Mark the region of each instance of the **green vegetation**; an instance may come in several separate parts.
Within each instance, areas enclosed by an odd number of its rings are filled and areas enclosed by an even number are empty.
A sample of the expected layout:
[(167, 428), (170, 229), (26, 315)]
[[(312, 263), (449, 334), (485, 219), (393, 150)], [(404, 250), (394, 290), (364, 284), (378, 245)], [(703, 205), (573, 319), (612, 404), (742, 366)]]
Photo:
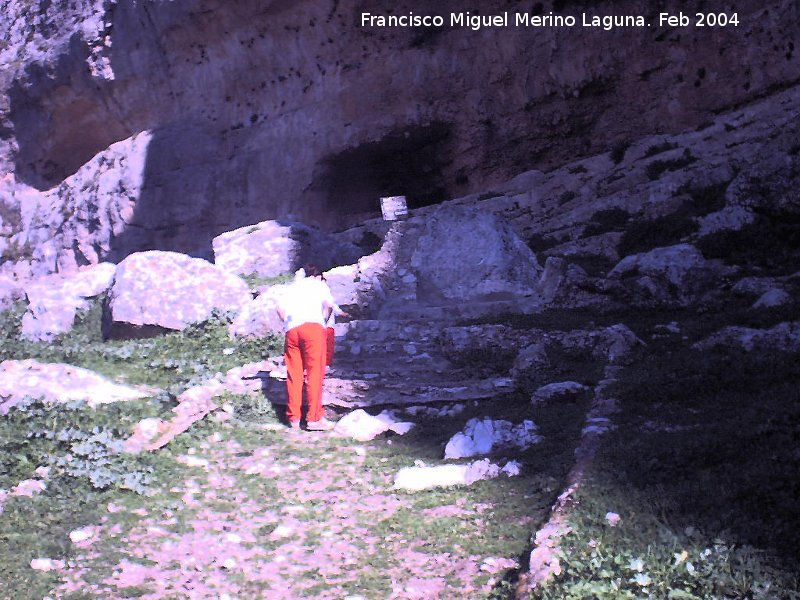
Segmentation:
[(789, 275), (797, 271), (798, 261), (800, 257), (800, 216), (787, 211), (760, 211), (753, 223), (746, 225), (737, 231), (725, 230), (710, 234), (698, 240), (697, 246), (706, 258), (719, 258), (730, 264), (745, 265), (747, 271), (767, 273), (773, 275)]
[(152, 385), (166, 390), (175, 395), (189, 387), (242, 364), (258, 361), (283, 349), (282, 341), (276, 336), (261, 340), (230, 338), (226, 328), (230, 321), (229, 316), (217, 314), (207, 322), (193, 325), (181, 332), (174, 332), (147, 339), (115, 341), (103, 341), (101, 333), (102, 306), (103, 298), (95, 299), (88, 310), (78, 315), (73, 330), (48, 343), (26, 341), (19, 336), (21, 321), (25, 308), (24, 303), (17, 303), (11, 310), (0, 313), (0, 360), (33, 358), (43, 362), (62, 362), (96, 371), (119, 382)]
[(253, 274), (242, 277), (252, 290), (253, 289), (263, 286), (268, 286), (286, 283), (290, 282), (294, 278), (294, 273), (285, 273), (275, 276), (261, 276)]
[(618, 246), (618, 251), (621, 256), (648, 251), (654, 248), (678, 243), (698, 230), (697, 218), (705, 216), (722, 208), (725, 202), (725, 191), (729, 182), (720, 183), (703, 186), (685, 186), (678, 190), (677, 195), (688, 194), (689, 198), (685, 199), (678, 207), (669, 214), (652, 219), (640, 217), (634, 218), (627, 222)]
[(628, 149), (630, 148), (631, 142), (626, 140), (624, 140), (615, 144), (610, 151), (610, 155), (611, 159), (615, 164), (619, 164), (623, 160)]
[(656, 160), (648, 164), (645, 169), (645, 173), (650, 180), (658, 179), (662, 174), (668, 171), (677, 171), (695, 162), (697, 158), (693, 156), (687, 148), (679, 158), (663, 160)]
[(655, 248), (677, 244), (685, 237), (697, 231), (699, 225), (688, 215), (672, 214), (654, 219), (636, 219), (631, 222), (630, 226), (626, 228), (618, 245), (618, 251), (621, 256), (649, 251)]
[[(100, 302), (83, 314), (75, 330), (48, 345), (19, 340), (20, 305), (1, 315), (0, 357), (61, 361), (94, 369), (118, 381), (156, 385), (166, 391), (150, 398), (91, 409), (81, 403), (48, 408), (35, 398), (0, 419), (0, 446), (4, 451), (0, 487), (8, 490), (43, 466), (50, 469), (46, 489), (32, 497), (7, 497), (0, 521), (0, 546), (8, 549), (0, 561), (0, 597), (43, 598), (61, 583), (57, 574), (32, 570), (31, 559), (48, 557), (85, 568), (81, 581), (99, 586), (98, 596), (135, 597), (156, 592), (155, 582), (115, 586), (106, 582), (125, 560), (159, 568), (166, 579), (181, 571), (180, 556), (167, 563), (147, 550), (150, 539), (191, 546), (197, 531), (214, 522), (220, 536), (253, 534), (239, 545), (257, 551), (270, 569), (288, 555), (302, 562), (298, 571), (279, 574), (302, 597), (361, 595), (365, 598), (385, 598), (412, 578), (440, 577), (446, 597), (472, 586), (469, 598), (511, 599), (519, 570), (507, 566), (496, 572), (448, 570), (440, 565), (479, 564), (490, 557), (515, 559), (524, 570), (534, 534), (545, 522), (573, 464), (591, 392), (531, 407), (530, 392), (542, 383), (571, 380), (594, 386), (607, 375), (591, 348), (547, 345), (547, 366), (530, 373), (513, 394), (468, 403), (452, 418), (413, 417), (417, 426), (404, 436), (383, 436), (365, 443), (320, 434), (290, 433), (278, 427), (278, 409), (260, 393), (219, 397), (235, 409), (228, 420), (206, 417), (158, 452), (127, 455), (118, 450), (137, 422), (148, 417), (170, 419), (178, 393), (225, 370), (279, 352), (279, 340), (239, 341), (228, 338), (224, 314), (181, 332), (144, 340), (103, 341), (99, 333)], [(690, 344), (727, 324), (767, 327), (796, 316), (797, 304), (754, 313), (744, 298), (703, 316), (693, 309), (639, 311), (553, 310), (533, 315), (497, 315), (490, 320), (541, 337), (555, 331), (588, 330), (624, 322), (647, 344), (622, 366), (608, 392), (618, 403), (614, 429), (606, 435), (569, 519), (570, 530), (558, 549), (561, 572), (531, 598), (795, 599), (800, 595), (797, 578), (800, 540), (797, 433), (800, 428), (800, 365), (792, 355), (721, 350), (701, 353)], [(442, 464), (442, 446), (472, 418), (489, 416), (514, 422), (532, 418), (544, 440), (525, 451), (489, 455), (497, 463), (512, 457), (523, 465), (521, 476), (411, 493), (392, 489), (395, 473), (421, 459), (428, 465)], [(490, 345), (453, 357), (457, 367), (495, 372), (508, 367), (512, 354)], [(244, 574), (212, 562), (197, 565), (238, 585), (240, 597), (263, 597), (276, 582), (249, 581)], [(70, 531), (100, 525), (104, 532), (87, 550), (70, 542)], [(622, 518), (613, 528), (605, 517), (611, 511)], [(188, 456), (206, 466), (189, 466)]]
[(667, 141), (651, 146), (646, 150), (643, 156), (645, 158), (651, 157), (664, 152), (678, 148), (677, 144)]
[(602, 234), (614, 231), (623, 231), (631, 216), (626, 210), (618, 207), (601, 210), (593, 214), (583, 231), (580, 237), (584, 238)]
[[(562, 572), (535, 598), (582, 598), (769, 599), (798, 598), (800, 590), (796, 574), (800, 538), (796, 473), (800, 465), (794, 444), (800, 424), (800, 368), (792, 356), (779, 353), (751, 354), (729, 350), (714, 353), (688, 352), (675, 336), (658, 341), (656, 352), (643, 353), (623, 371), (612, 395), (620, 399), (621, 409), (615, 420), (619, 428), (608, 437), (570, 519), (571, 532), (563, 541), (559, 555)], [(609, 511), (621, 515), (620, 524), (613, 528), (605, 519)]]
[[(752, 599), (765, 600), (796, 598), (799, 591), (797, 579), (790, 571), (776, 568), (762, 552), (752, 547), (739, 545), (720, 537), (713, 537), (691, 526), (680, 528), (666, 522), (659, 510), (662, 499), (608, 484), (602, 473), (595, 473), (590, 481), (578, 494), (576, 508), (570, 520), (571, 531), (563, 540), (558, 554), (561, 573), (542, 589), (533, 594), (532, 598), (552, 600), (664, 598), (670, 600)], [(614, 509), (622, 517), (618, 525), (611, 526), (605, 516)]]
[(571, 201), (577, 197), (577, 193), (573, 190), (567, 190), (560, 195), (558, 199), (559, 205), (563, 205)]

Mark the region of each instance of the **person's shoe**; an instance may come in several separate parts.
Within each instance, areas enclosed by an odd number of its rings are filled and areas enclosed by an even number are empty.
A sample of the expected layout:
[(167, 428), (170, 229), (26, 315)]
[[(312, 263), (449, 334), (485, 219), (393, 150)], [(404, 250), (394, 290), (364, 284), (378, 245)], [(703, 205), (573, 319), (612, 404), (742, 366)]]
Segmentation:
[(310, 431), (330, 431), (335, 427), (335, 423), (330, 421), (323, 417), (323, 418), (317, 421), (311, 421), (307, 422), (306, 428)]

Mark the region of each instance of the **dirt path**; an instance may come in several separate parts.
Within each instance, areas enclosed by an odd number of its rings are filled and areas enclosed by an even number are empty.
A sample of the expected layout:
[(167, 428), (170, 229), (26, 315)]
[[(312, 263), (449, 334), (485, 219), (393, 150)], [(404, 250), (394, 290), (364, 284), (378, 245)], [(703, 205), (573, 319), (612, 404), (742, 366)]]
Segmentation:
[(158, 453), (180, 473), (164, 492), (130, 506), (109, 505), (101, 521), (84, 528), (87, 539), (77, 543), (78, 555), (63, 570), (65, 582), (51, 593), (52, 598), (68, 598), (87, 593), (97, 598), (317, 598), (382, 599), (485, 598), (511, 587), (502, 580), (518, 570), (530, 548), (531, 534), (544, 522), (572, 463), (575, 439), (551, 440), (565, 428), (564, 417), (579, 431), (585, 416), (581, 411), (555, 417), (543, 449), (535, 449), (523, 456), (523, 476), (408, 494), (393, 488), (395, 473), (421, 459), (431, 463), (441, 462), (443, 444), (472, 416), (483, 416), (492, 406), (529, 416), (530, 409), (505, 400), (509, 374), (451, 363), (442, 351), (442, 333), (448, 324), (429, 326), (416, 321), (346, 323), (335, 372), (329, 382), (329, 398), (336, 407), (429, 405), (450, 406), (460, 401), (463, 412), (445, 418), (417, 417), (418, 427), (412, 441), (384, 436), (363, 444), (331, 434), (289, 430), (278, 424), (209, 420), (189, 433), (194, 447), (177, 440)]
[[(515, 560), (456, 552), (435, 551), (436, 542), (404, 536), (405, 519), (417, 519), (411, 529), (419, 531), (419, 520), (458, 519), (474, 524), (473, 536), (481, 526), (481, 515), (488, 517), (492, 506), (471, 503), (462, 498), (426, 510), (414, 506), (415, 496), (392, 491), (393, 468), (377, 471), (365, 463), (391, 460), (367, 455), (373, 450), (327, 434), (267, 430), (243, 443), (216, 432), (193, 452), (175, 458), (187, 466), (187, 477), (173, 485), (166, 496), (126, 514), (126, 508), (110, 504), (108, 516), (89, 530), (90, 538), (78, 544), (82, 551), (66, 570), (66, 582), (51, 594), (59, 598), (83, 592), (99, 598), (136, 597), (150, 599), (170, 597), (193, 598), (473, 598), (489, 592), (497, 581), (487, 575), (515, 566)], [(265, 445), (254, 444), (260, 436)]]

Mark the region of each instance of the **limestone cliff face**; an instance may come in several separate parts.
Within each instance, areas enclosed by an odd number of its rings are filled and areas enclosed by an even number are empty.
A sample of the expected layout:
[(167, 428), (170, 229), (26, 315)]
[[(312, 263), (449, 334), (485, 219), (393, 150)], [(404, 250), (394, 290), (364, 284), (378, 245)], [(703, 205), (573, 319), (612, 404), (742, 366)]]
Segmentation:
[[(736, 2), (738, 27), (657, 27), (658, 12), (731, 12), (715, 3), (615, 2), (480, 0), (481, 15), (524, 13), (574, 15), (575, 27), (450, 27), (449, 13), (471, 10), (461, 0), (368, 2), (360, 0), (123, 0), (7, 0), (3, 3), (0, 87), (0, 170), (7, 172), (3, 202), (11, 206), (38, 191), (57, 198), (59, 187), (70, 190), (69, 202), (75, 203), (77, 173), (84, 182), (103, 177), (107, 196), (114, 173), (104, 154), (111, 145), (147, 132), (148, 146), (131, 159), (144, 162), (140, 181), (119, 188), (133, 210), (93, 255), (74, 258), (75, 263), (119, 258), (132, 251), (152, 248), (191, 251), (207, 249), (214, 234), (250, 223), (284, 216), (332, 228), (378, 213), (378, 196), (405, 193), (415, 206), (485, 189), (529, 168), (546, 169), (656, 133), (675, 133), (705, 124), (717, 114), (800, 81), (795, 45), (800, 31), (800, 10), (794, 0)], [(361, 14), (443, 14), (447, 24), (441, 28), (385, 28), (360, 26)], [(582, 28), (582, 15), (643, 14), (652, 27)], [(88, 203), (96, 183), (84, 186)]]

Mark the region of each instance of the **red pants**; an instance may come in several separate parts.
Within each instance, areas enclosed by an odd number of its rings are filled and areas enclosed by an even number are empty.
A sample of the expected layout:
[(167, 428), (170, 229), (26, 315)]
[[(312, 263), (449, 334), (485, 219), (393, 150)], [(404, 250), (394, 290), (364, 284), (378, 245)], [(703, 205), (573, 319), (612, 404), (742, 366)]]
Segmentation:
[(314, 323), (305, 323), (289, 330), (285, 337), (285, 362), (287, 369), (287, 384), (288, 402), (286, 416), (289, 421), (297, 421), (301, 420), (304, 380), (304, 369), (306, 374), (307, 388), (308, 412), (305, 419), (310, 422), (319, 421), (324, 415), (322, 404), (322, 390), (326, 352), (326, 335), (324, 326)]
[(326, 330), (326, 365), (331, 367), (334, 351), (335, 335), (335, 331), (333, 327), (327, 327)]

